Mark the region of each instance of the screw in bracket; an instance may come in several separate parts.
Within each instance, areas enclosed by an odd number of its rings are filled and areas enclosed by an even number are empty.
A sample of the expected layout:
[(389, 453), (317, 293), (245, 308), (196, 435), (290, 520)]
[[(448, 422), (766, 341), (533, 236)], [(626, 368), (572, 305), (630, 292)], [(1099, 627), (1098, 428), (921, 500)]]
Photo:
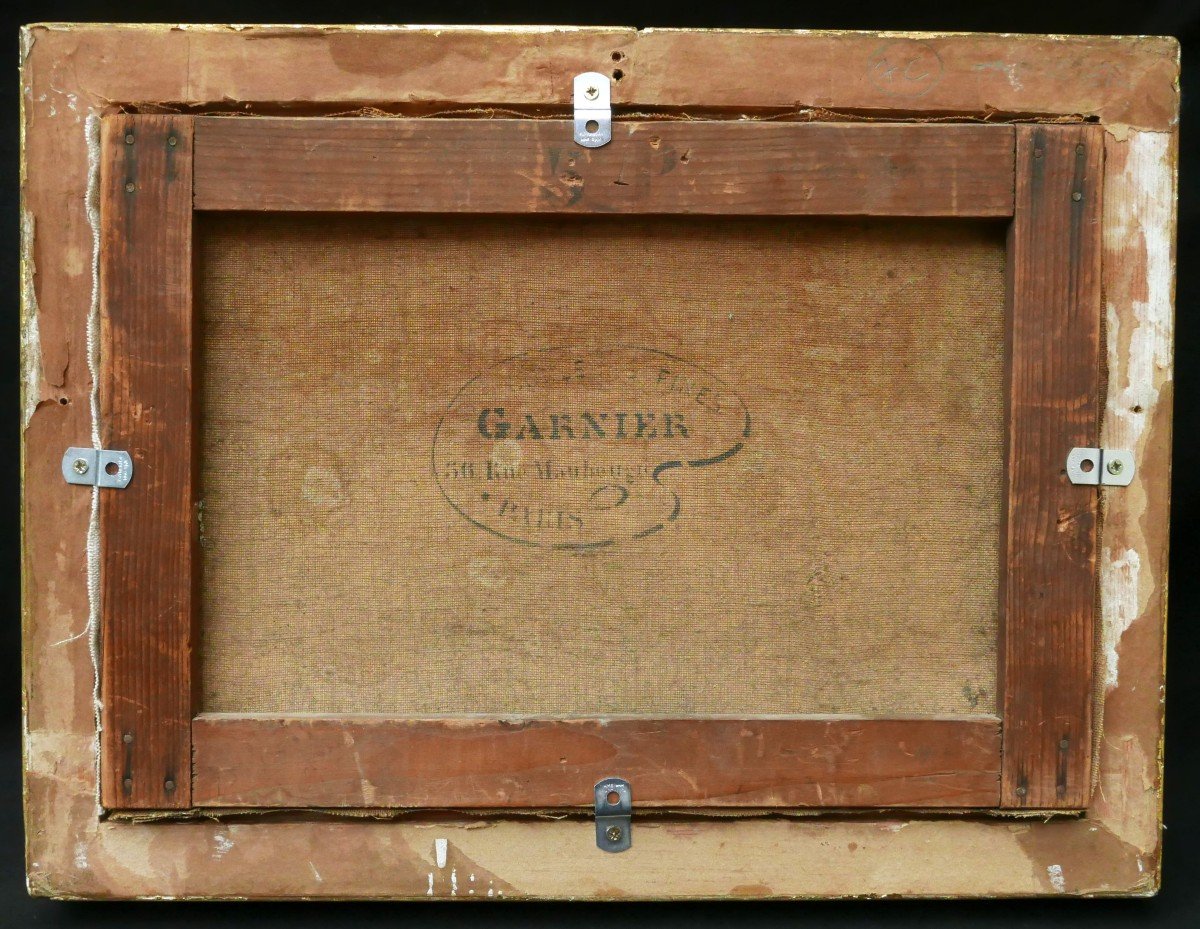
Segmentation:
[(72, 468), (77, 474), (82, 475), (86, 474), (89, 470), (89, 464), (87, 460), (83, 458), (76, 458), (72, 464)]

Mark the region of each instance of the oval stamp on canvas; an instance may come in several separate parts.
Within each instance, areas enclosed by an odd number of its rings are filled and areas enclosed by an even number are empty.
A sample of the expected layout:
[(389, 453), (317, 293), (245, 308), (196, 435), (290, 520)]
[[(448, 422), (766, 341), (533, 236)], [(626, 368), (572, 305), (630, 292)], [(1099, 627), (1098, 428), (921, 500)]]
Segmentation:
[(723, 381), (692, 363), (658, 350), (633, 346), (617, 346), (592, 350), (548, 349), (509, 358), (464, 384), (439, 422), (433, 445), (433, 472), (442, 493), (458, 514), (478, 528), (513, 542), (552, 549), (585, 550), (650, 536), (686, 517), (687, 502), (672, 484), (672, 473), (680, 469), (711, 468), (715, 480), (722, 465), (741, 451), (750, 434), (750, 418), (744, 403)]

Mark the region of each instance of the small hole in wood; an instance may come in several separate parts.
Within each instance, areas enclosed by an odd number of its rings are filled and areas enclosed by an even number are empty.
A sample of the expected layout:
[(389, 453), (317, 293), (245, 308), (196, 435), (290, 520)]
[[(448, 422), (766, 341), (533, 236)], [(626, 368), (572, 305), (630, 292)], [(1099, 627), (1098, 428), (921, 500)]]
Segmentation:
[(66, 397), (60, 397), (58, 401), (60, 405), (64, 405), (64, 406), (69, 404), (69, 399)]
[(623, 70), (619, 69), (614, 69), (612, 73), (612, 77), (614, 81), (621, 81), (624, 76)]
[(609, 791), (606, 797), (608, 804), (613, 805), (619, 804), (620, 796), (618, 792), (614, 790), (615, 791)]
[(1143, 412), (1143, 407), (1140, 405), (1136, 405), (1131, 409), (1135, 414), (1139, 414)]
[(585, 124), (585, 128), (587, 132), (592, 133), (598, 132), (599, 127), (599, 123), (595, 120), (588, 120)]
[(1085, 473), (1089, 473), (1094, 470), (1095, 464), (1092, 459), (1084, 459), (1080, 465), (1080, 470)]
[(615, 62), (622, 60), (624, 58), (624, 54), (620, 51), (614, 51), (611, 55), (612, 60)]
[(111, 475), (115, 475), (119, 472), (119, 467), (116, 462), (108, 462), (105, 466), (105, 473)]

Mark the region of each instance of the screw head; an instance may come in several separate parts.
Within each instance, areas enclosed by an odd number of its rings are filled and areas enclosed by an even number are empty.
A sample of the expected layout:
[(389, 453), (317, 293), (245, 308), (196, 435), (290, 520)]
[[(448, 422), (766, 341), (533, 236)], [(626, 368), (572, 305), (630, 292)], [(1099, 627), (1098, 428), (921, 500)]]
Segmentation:
[(623, 831), (620, 826), (613, 825), (608, 827), (605, 834), (608, 840), (615, 843), (621, 840), (623, 836)]
[(124, 138), (126, 144), (130, 145), (134, 144), (135, 139), (133, 133), (127, 133)]
[(86, 474), (89, 470), (89, 464), (87, 460), (83, 458), (76, 458), (72, 464), (72, 468), (77, 474), (82, 475)]
[(167, 141), (169, 146), (174, 147), (178, 144), (178, 138), (172, 135), (168, 137)]
[(1072, 200), (1077, 202), (1081, 201), (1082, 197), (1082, 193), (1077, 191), (1072, 193)]
[(594, 100), (598, 97), (599, 91), (597, 87), (593, 85), (589, 85), (584, 91), (585, 97), (590, 100)]
[(135, 189), (135, 185), (133, 181), (128, 181), (125, 185), (126, 192), (132, 193)]
[(1119, 475), (1124, 470), (1124, 465), (1122, 461), (1118, 459), (1114, 459), (1109, 461), (1106, 465), (1106, 469), (1110, 475)]

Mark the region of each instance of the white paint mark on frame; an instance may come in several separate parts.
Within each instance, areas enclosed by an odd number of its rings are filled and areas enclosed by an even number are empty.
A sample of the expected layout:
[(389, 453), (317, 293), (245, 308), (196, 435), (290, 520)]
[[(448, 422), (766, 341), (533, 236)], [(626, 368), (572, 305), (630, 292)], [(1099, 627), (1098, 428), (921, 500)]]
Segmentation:
[(1110, 690), (1118, 685), (1118, 645), (1122, 636), (1139, 615), (1139, 575), (1142, 562), (1137, 551), (1129, 548), (1114, 554), (1110, 548), (1106, 547), (1102, 551), (1101, 568), (1102, 603), (1105, 607), (1106, 615), (1102, 630), (1102, 652), (1104, 660), (1105, 687)]
[[(1173, 352), (1172, 315), (1174, 200), (1170, 153), (1171, 136), (1159, 133), (1136, 133), (1128, 143), (1128, 155), (1122, 173), (1108, 183), (1119, 184), (1137, 195), (1116, 198), (1104, 225), (1105, 250), (1110, 254), (1128, 249), (1131, 243), (1142, 243), (1145, 255), (1145, 300), (1131, 299), (1128, 309), (1109, 301), (1106, 307), (1109, 371), (1125, 373), (1110, 380), (1104, 441), (1106, 446), (1136, 449), (1159, 395), (1155, 373), (1166, 372), (1169, 379)], [(1120, 330), (1121, 311), (1127, 309), (1133, 328), (1127, 334)]]
[(42, 357), (38, 316), (39, 312), (35, 283), (36, 272), (34, 261), (35, 227), (33, 215), (26, 209), (22, 209), (21, 222), (22, 253), (21, 274), (22, 315), (20, 337), (20, 364), (22, 384), (22, 429), (29, 426), (40, 399), (42, 375)]
[[(1131, 253), (1129, 260), (1138, 263), (1137, 245), (1144, 251), (1145, 277), (1128, 295), (1121, 291), (1110, 294), (1106, 307), (1109, 381), (1102, 440), (1104, 446), (1130, 449), (1140, 458), (1146, 429), (1160, 398), (1160, 384), (1170, 381), (1173, 350), (1173, 245), (1175, 200), (1171, 134), (1140, 131), (1129, 136), (1124, 161), (1106, 180), (1106, 188), (1115, 189), (1121, 195), (1105, 197), (1104, 245), (1107, 256)], [(1141, 558), (1134, 548), (1113, 551), (1104, 549), (1099, 566), (1102, 610), (1101, 644), (1105, 687), (1110, 690), (1118, 685), (1119, 642), (1141, 612)], [(1137, 493), (1136, 486), (1115, 492)]]
[(220, 833), (216, 833), (213, 838), (215, 847), (213, 857), (219, 860), (233, 848), (234, 844), (232, 840), (227, 835)]

